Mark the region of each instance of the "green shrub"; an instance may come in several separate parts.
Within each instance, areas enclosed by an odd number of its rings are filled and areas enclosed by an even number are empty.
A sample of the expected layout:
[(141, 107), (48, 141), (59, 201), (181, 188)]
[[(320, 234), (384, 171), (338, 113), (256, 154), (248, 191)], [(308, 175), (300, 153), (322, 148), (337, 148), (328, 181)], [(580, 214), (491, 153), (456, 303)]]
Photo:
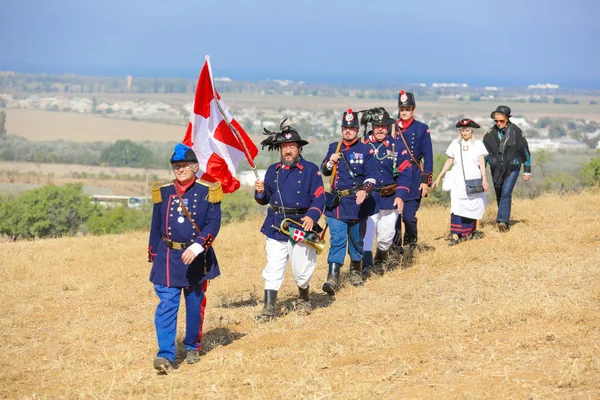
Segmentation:
[(117, 206), (112, 208), (104, 209), (97, 215), (91, 216), (88, 220), (86, 225), (89, 233), (96, 235), (121, 233), (126, 232), (149, 230), (151, 219), (151, 214), (152, 210), (151, 206), (138, 209), (131, 208), (123, 206)]
[(584, 163), (580, 169), (579, 172), (583, 186), (592, 186), (600, 184), (600, 156), (592, 158), (588, 163)]
[(63, 187), (50, 185), (21, 193), (17, 198), (5, 197), (0, 200), (0, 232), (15, 240), (19, 237), (30, 238), (39, 238), (71, 236), (79, 232), (85, 232), (85, 223), (90, 216), (98, 214), (98, 207), (90, 201), (90, 197), (83, 193), (81, 184), (68, 184)]

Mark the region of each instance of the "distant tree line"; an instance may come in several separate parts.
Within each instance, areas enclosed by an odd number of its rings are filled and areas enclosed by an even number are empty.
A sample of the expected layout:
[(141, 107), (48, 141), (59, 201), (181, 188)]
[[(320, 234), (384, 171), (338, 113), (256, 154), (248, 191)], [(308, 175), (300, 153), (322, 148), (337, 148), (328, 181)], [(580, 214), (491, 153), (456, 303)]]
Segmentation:
[(72, 164), (96, 166), (146, 168), (160, 169), (169, 167), (168, 160), (172, 152), (175, 142), (134, 142), (130, 140), (119, 140), (113, 143), (103, 142), (77, 142), (61, 140), (47, 141), (29, 141), (22, 137), (11, 135), (1, 136), (0, 161), (13, 161), (43, 163)]
[[(0, 161), (9, 161), (64, 164), (74, 164), (94, 166), (164, 169), (170, 168), (169, 160), (176, 142), (134, 142), (130, 140), (119, 140), (113, 143), (103, 142), (77, 142), (61, 140), (47, 141), (30, 141), (22, 137), (11, 135), (5, 135), (4, 137), (0, 136)], [(280, 158), (277, 152), (261, 151), (255, 161), (257, 168), (265, 169)], [(319, 163), (326, 153), (327, 148), (317, 146), (306, 146), (302, 153), (307, 159)], [(246, 161), (240, 164), (239, 171), (251, 169)]]

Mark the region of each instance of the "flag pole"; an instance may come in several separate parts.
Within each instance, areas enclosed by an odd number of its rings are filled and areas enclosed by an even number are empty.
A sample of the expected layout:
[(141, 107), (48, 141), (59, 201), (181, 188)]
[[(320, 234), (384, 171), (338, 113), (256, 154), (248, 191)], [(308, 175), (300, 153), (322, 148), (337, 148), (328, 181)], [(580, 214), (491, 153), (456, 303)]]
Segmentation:
[(235, 135), (238, 140), (242, 145), (248, 162), (256, 178), (256, 179), (260, 179), (259, 175), (253, 162), (248, 149), (241, 135), (238, 130), (234, 127), (228, 118), (225, 114), (221, 106), (216, 90), (213, 79), (212, 69), (210, 61), (210, 56), (206, 54), (205, 59), (208, 65), (209, 73), (210, 78), (213, 91), (214, 98), (219, 110), (225, 121), (228, 126)]

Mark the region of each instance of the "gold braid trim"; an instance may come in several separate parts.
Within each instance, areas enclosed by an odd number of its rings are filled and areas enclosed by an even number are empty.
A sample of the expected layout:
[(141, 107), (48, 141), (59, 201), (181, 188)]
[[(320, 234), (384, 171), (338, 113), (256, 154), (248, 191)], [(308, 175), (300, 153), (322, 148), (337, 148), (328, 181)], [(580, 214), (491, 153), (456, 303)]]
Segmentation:
[(169, 186), (173, 184), (173, 182), (166, 183), (154, 182), (151, 186), (151, 199), (154, 204), (162, 203), (162, 199), (161, 188)]
[(200, 179), (196, 179), (196, 183), (200, 184), (204, 186), (208, 187), (209, 191), (208, 198), (208, 202), (213, 203), (217, 203), (221, 202), (224, 196), (224, 191), (223, 193), (221, 182), (219, 181), (212, 183)]

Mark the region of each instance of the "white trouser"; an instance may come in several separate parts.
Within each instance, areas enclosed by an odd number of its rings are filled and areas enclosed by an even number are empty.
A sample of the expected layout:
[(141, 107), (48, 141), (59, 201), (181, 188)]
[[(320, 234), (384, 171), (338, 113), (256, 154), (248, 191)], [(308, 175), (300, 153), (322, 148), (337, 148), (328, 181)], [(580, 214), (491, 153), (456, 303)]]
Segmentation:
[(364, 251), (372, 251), (374, 246), (374, 238), (378, 249), (385, 251), (389, 250), (394, 238), (396, 221), (398, 217), (398, 213), (396, 209), (391, 210), (382, 210), (378, 213), (369, 217), (367, 221), (367, 227), (364, 242)]
[(305, 243), (296, 243), (293, 246), (289, 240), (284, 242), (266, 238), (266, 244), (267, 264), (264, 269), (262, 275), (265, 281), (265, 290), (279, 290), (283, 282), (288, 259), (289, 259), (292, 272), (297, 285), (303, 289), (308, 287), (316, 266), (316, 250)]

